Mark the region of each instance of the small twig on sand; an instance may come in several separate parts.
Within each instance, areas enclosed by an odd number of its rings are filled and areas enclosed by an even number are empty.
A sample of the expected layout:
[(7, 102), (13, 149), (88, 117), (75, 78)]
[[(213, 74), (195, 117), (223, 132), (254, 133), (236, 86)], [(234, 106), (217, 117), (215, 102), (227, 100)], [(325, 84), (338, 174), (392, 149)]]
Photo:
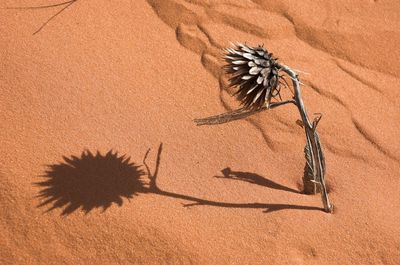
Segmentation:
[(44, 9), (57, 7), (61, 6), (65, 6), (64, 7), (53, 15), (40, 26), (33, 34), (34, 35), (40, 32), (50, 21), (54, 19), (60, 14), (73, 4), (79, 0), (71, 0), (69, 1), (68, 1), (56, 4), (46, 5), (38, 6), (18, 7), (7, 7), (6, 9), (24, 10), (39, 9)]
[(221, 124), (241, 119), (248, 117), (252, 115), (266, 110), (275, 108), (282, 105), (288, 104), (290, 103), (295, 104), (295, 100), (289, 100), (285, 101), (277, 102), (270, 103), (269, 107), (265, 106), (259, 109), (255, 110), (250, 110), (243, 108), (242, 108), (228, 112), (217, 115), (204, 118), (197, 119), (193, 119), (197, 126), (208, 125), (214, 125)]

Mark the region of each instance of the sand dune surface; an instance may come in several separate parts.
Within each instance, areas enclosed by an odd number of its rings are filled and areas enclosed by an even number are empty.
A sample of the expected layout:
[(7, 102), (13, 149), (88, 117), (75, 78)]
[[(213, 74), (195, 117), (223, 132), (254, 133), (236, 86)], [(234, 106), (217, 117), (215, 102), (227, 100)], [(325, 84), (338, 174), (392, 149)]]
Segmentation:
[[(0, 3), (0, 121), (0, 264), (394, 264), (400, 264), (400, 122), (400, 49), (400, 2), (387, 0), (319, 1), (220, 0), (74, 1), (58, 5), (53, 1), (5, 0)], [(286, 64), (309, 73), (299, 75), (303, 83), (303, 97), (309, 114), (323, 113), (318, 129), (326, 154), (328, 190), (335, 209), (333, 214), (323, 213), (320, 195), (302, 195), (304, 131), (296, 122), (300, 115), (294, 107), (286, 106), (262, 112), (242, 120), (215, 126), (196, 126), (193, 120), (239, 108), (222, 70), (221, 49), (236, 41), (264, 46)], [(56, 5), (44, 8), (14, 9), (8, 8), (33, 6)]]

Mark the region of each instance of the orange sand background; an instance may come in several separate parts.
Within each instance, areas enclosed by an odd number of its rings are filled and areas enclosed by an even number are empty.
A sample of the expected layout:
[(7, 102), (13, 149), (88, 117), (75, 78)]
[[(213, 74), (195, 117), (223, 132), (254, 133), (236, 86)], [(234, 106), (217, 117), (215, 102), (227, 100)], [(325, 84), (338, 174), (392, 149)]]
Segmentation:
[[(32, 35), (47, 19), (60, 9), (11, 10), (4, 7), (54, 4), (50, 1), (5, 0), (0, 3), (0, 122), (0, 264), (400, 264), (400, 134), (400, 74), (400, 2), (393, 0), (316, 1), (150, 0), (92, 1), (78, 0), (53, 20), (37, 34)], [(289, 191), (300, 190), (304, 164), (303, 149), (305, 142), (303, 130), (295, 122), (299, 116), (295, 107), (286, 106), (224, 125), (196, 127), (192, 120), (237, 108), (238, 104), (226, 88), (226, 77), (222, 75), (220, 53), (231, 41), (241, 41), (254, 45), (263, 44), (285, 64), (312, 73), (302, 76), (304, 100), (310, 115), (317, 112), (324, 113), (318, 128), (326, 152), (327, 180), (335, 210), (334, 215), (324, 213), (319, 195), (309, 196)], [(106, 208), (94, 207), (87, 214), (79, 208), (62, 215), (67, 205), (45, 212), (54, 205), (52, 201), (38, 208), (47, 198), (38, 196), (44, 188), (36, 185), (50, 166), (64, 162), (63, 157), (80, 156), (85, 149), (104, 154), (111, 150), (126, 155), (146, 172), (142, 162), (147, 149), (151, 148), (147, 162), (152, 173), (158, 168), (157, 187), (182, 197), (152, 192), (140, 192)], [(241, 179), (217, 178), (227, 166)], [(183, 196), (198, 198), (205, 202), (196, 204)], [(157, 167), (157, 149), (161, 142), (163, 146)], [(148, 182), (148, 175), (142, 175), (143, 182)]]

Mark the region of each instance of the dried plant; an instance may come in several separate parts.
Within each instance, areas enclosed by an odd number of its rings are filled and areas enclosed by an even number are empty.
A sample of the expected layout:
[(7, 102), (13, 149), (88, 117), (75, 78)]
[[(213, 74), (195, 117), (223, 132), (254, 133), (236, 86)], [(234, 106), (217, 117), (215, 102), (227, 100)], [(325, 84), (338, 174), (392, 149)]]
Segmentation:
[[(260, 46), (256, 47), (250, 47), (245, 44), (237, 43), (230, 48), (226, 49), (224, 58), (227, 63), (224, 68), (227, 73), (231, 76), (229, 86), (239, 88), (235, 94), (237, 98), (241, 103), (243, 107), (233, 111), (202, 119), (195, 119), (196, 125), (208, 125), (219, 124), (247, 117), (256, 113), (290, 103), (296, 105), (300, 113), (302, 124), (305, 130), (306, 136), (306, 145), (304, 150), (306, 162), (303, 179), (304, 187), (304, 193), (310, 194), (321, 193), (325, 212), (332, 212), (333, 207), (329, 200), (325, 182), (325, 159), (319, 137), (316, 128), (322, 116), (319, 116), (311, 122), (305, 110), (304, 104), (301, 96), (300, 83), (297, 72), (287, 66), (282, 64), (270, 53), (264, 48)], [(282, 87), (289, 87), (287, 82), (285, 76), (289, 77), (292, 81), (294, 95), (292, 99), (283, 101), (281, 97), (280, 92)]]
[(277, 66), (277, 59), (273, 57), (272, 53), (268, 53), (268, 51), (262, 47), (252, 48), (242, 44), (238, 44), (236, 47), (226, 49), (226, 54), (225, 59), (227, 63), (225, 67), (226, 72), (232, 76), (230, 79), (230, 86), (238, 86), (239, 88), (236, 94), (239, 100), (241, 101), (245, 108), (258, 109), (264, 106), (268, 107), (271, 99), (279, 94), (280, 90), (280, 86), (286, 82), (278, 73), (279, 69)]

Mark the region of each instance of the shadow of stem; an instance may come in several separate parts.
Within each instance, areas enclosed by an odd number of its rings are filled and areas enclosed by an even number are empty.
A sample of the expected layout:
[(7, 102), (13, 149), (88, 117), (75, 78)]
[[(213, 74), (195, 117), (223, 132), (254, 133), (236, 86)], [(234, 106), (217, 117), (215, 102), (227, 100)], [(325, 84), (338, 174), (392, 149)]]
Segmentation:
[[(143, 160), (143, 164), (145, 165), (150, 182), (149, 187), (149, 193), (151, 193), (159, 195), (173, 198), (187, 200), (193, 203), (184, 204), (184, 207), (201, 206), (212, 206), (216, 207), (237, 208), (264, 209), (266, 213), (282, 210), (288, 209), (299, 210), (311, 210), (322, 211), (323, 209), (318, 207), (312, 206), (305, 206), (285, 204), (256, 203), (232, 203), (213, 201), (199, 198), (187, 195), (165, 191), (161, 189), (157, 186), (157, 179), (161, 157), (162, 149), (163, 145), (161, 143), (158, 149), (155, 172), (152, 174), (149, 167), (146, 162), (147, 157), (150, 151), (149, 148)], [(297, 193), (299, 193), (298, 191), (288, 188), (279, 184), (273, 183), (275, 188)]]
[[(233, 203), (214, 201), (163, 190), (158, 187), (157, 182), (163, 144), (160, 144), (157, 154), (156, 166), (153, 175), (146, 161), (151, 149), (146, 152), (143, 163), (147, 171), (148, 180), (141, 178), (147, 174), (140, 166), (130, 161), (130, 157), (125, 156), (111, 150), (104, 155), (99, 152), (93, 153), (86, 149), (80, 156), (63, 156), (63, 161), (55, 164), (48, 165), (42, 180), (33, 184), (41, 188), (37, 197), (42, 199), (39, 207), (51, 205), (47, 212), (57, 208), (63, 209), (61, 215), (67, 215), (79, 209), (87, 214), (95, 208), (102, 208), (104, 213), (114, 203), (122, 207), (124, 198), (129, 199), (142, 194), (153, 194), (188, 201), (183, 207), (208, 206), (232, 208), (263, 209), (267, 212), (271, 212), (286, 209), (311, 210), (322, 210), (317, 207), (303, 206), (284, 204), (246, 203)], [(254, 173), (242, 172), (236, 172), (228, 168), (221, 170), (225, 177), (245, 181), (250, 183), (292, 192), (296, 191), (266, 179)]]

